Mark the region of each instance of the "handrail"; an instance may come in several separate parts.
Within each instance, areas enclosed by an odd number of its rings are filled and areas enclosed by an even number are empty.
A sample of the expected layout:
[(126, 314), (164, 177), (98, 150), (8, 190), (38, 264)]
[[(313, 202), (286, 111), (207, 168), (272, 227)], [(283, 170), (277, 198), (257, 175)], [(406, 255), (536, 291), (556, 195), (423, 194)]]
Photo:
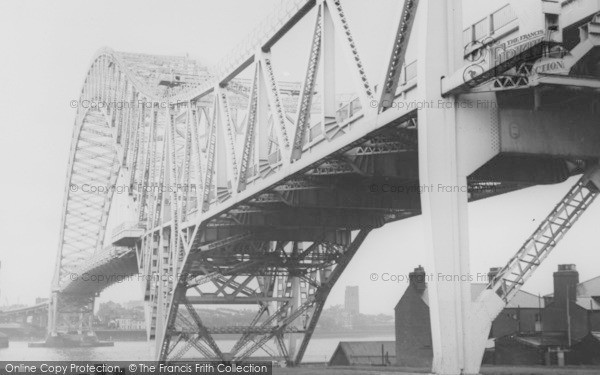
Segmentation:
[(479, 41), (487, 37), (495, 34), (504, 27), (517, 20), (518, 18), (514, 10), (510, 4), (507, 4), (491, 13), (482, 19), (472, 24), (463, 30), (463, 43), (466, 47), (470, 42)]
[[(517, 16), (510, 4), (508, 4), (491, 14), (492, 24), (492, 31), (495, 32), (517, 19)], [(499, 18), (504, 15), (505, 19)], [(497, 21), (496, 17), (501, 19)], [(503, 23), (500, 22), (503, 21)]]

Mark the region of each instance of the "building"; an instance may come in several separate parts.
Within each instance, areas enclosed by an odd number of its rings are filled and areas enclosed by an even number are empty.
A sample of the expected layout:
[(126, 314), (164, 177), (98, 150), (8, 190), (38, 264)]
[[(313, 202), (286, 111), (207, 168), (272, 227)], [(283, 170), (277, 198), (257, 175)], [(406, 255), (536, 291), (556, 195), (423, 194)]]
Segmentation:
[(122, 303), (123, 308), (133, 310), (138, 309), (143, 310), (144, 308), (144, 301), (132, 300), (130, 301), (129, 301)]
[(359, 286), (347, 286), (345, 290), (345, 299), (344, 304), (345, 310), (349, 315), (354, 316), (358, 316), (360, 311), (359, 304)]
[(341, 341), (338, 345), (329, 362), (329, 366), (388, 366), (396, 363), (395, 354), (396, 350), (394, 341), (369, 341), (345, 342)]
[(529, 366), (534, 365), (565, 365), (565, 362), (573, 363), (573, 358), (566, 358), (571, 354), (562, 349), (567, 346), (568, 338), (564, 332), (516, 333), (511, 334), (495, 339), (494, 363), (499, 364)]
[(546, 307), (544, 310), (543, 322), (545, 331), (555, 331), (568, 332), (572, 341), (580, 339), (593, 330), (600, 330), (600, 277), (595, 278), (583, 283), (579, 283), (579, 275), (574, 264), (560, 265), (554, 275), (554, 293), (544, 297), (546, 301)]
[(577, 343), (573, 345), (574, 361), (579, 364), (586, 365), (593, 365), (600, 366), (600, 331), (593, 331), (588, 334)]
[[(409, 285), (395, 308), (396, 354), (397, 365), (405, 367), (430, 367), (433, 358), (430, 322), (427, 280), (428, 276), (423, 267), (419, 266), (409, 274)], [(544, 299), (524, 291), (520, 291), (493, 322), (490, 334), (491, 338), (503, 336), (513, 332), (535, 332), (541, 329), (541, 312), (544, 306)], [(487, 284), (483, 283), (471, 283), (473, 301), (486, 288)], [(498, 268), (491, 268), (488, 278), (495, 276), (499, 270)], [(493, 347), (493, 342), (490, 342), (489, 347)]]
[[(542, 332), (542, 314), (546, 303), (546, 299), (528, 292), (521, 290), (511, 300), (493, 322), (490, 333), (490, 338), (494, 338), (501, 337), (514, 332)], [(487, 284), (474, 284), (473, 289), (473, 298), (476, 298), (487, 286)], [(488, 274), (488, 281), (497, 275), (501, 268), (492, 268)]]
[[(559, 265), (553, 276), (554, 293), (541, 298), (525, 291), (519, 291), (493, 322), (490, 333), (491, 340), (483, 362), (507, 365), (554, 365), (588, 363), (595, 363), (600, 360), (598, 337), (596, 333), (600, 331), (600, 276), (580, 284), (575, 264)], [(406, 367), (430, 367), (432, 359), (430, 320), (426, 279), (428, 275), (422, 267), (417, 267), (409, 276), (409, 286), (395, 308), (396, 326), (396, 359), (398, 365)], [(473, 300), (485, 289), (487, 284), (475, 283), (471, 285)], [(492, 268), (487, 278), (493, 278), (500, 269)]]
[(115, 319), (116, 325), (117, 328), (123, 330), (142, 330), (146, 329), (145, 323), (144, 321), (130, 318), (117, 318), (119, 319)]
[[(583, 364), (600, 362), (600, 350), (598, 350), (598, 336), (594, 333), (600, 331), (600, 277), (579, 284), (579, 275), (574, 264), (570, 264), (558, 265), (558, 269), (553, 275), (554, 293), (544, 296), (545, 302), (545, 307), (542, 312), (542, 322), (543, 330), (534, 334), (527, 334), (518, 330), (508, 337), (502, 337), (496, 340), (496, 347), (495, 364), (545, 365)], [(519, 342), (530, 346), (529, 351), (538, 351), (539, 355), (524, 356), (522, 346), (511, 346), (510, 342)]]

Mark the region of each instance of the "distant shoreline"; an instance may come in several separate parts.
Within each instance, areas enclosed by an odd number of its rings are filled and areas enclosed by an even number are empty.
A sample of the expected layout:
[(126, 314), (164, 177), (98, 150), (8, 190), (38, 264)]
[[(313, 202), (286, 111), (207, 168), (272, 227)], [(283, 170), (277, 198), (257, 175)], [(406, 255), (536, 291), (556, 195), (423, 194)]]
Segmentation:
[[(369, 330), (343, 331), (329, 331), (325, 332), (321, 331), (315, 331), (312, 338), (337, 338), (360, 337), (389, 336), (393, 339), (395, 335), (394, 327), (392, 325), (389, 329)], [(136, 341), (146, 341), (146, 330), (95, 330), (96, 334), (100, 340), (107, 340), (119, 342)], [(43, 340), (46, 336), (14, 336), (8, 335), (10, 341), (19, 342), (26, 342)], [(218, 334), (213, 336), (218, 339), (233, 339), (239, 336), (235, 334)]]

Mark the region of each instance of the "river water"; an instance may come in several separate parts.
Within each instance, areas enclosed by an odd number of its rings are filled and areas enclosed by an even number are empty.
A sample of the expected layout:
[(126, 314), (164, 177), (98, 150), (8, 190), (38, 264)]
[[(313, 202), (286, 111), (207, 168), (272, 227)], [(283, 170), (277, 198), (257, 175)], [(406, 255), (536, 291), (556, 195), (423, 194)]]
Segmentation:
[[(35, 360), (50, 361), (68, 360), (73, 361), (79, 360), (84, 361), (134, 361), (153, 360), (154, 342), (137, 341), (133, 342), (115, 342), (114, 347), (81, 348), (28, 348), (27, 342), (11, 341), (9, 348), (0, 348), (0, 360), (21, 361), (31, 361)], [(311, 340), (304, 357), (304, 362), (328, 362), (340, 341), (393, 341), (393, 331), (390, 335), (380, 336), (346, 336), (342, 338), (326, 337), (316, 337)], [(219, 340), (219, 344), (225, 351), (234, 344), (234, 340)]]

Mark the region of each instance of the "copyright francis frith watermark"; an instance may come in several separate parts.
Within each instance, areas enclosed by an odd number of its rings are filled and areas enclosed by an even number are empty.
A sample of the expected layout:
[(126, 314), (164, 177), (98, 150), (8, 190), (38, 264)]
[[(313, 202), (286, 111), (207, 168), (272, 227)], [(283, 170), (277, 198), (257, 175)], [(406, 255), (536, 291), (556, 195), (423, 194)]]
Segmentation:
[(487, 272), (483, 273), (456, 274), (434, 273), (432, 272), (415, 275), (403, 274), (392, 272), (373, 272), (369, 274), (369, 280), (373, 282), (382, 282), (405, 283), (415, 282), (419, 283), (426, 282), (426, 283), (433, 282), (443, 283), (466, 282), (476, 282), (480, 283), (489, 281), (489, 276)]
[(368, 186), (369, 192), (374, 193), (410, 194), (435, 193), (471, 193), (479, 191), (486, 192), (491, 191), (495, 191), (499, 186), (495, 184), (462, 185), (433, 184), (421, 185), (406, 185), (390, 183), (373, 183)]
[(477, 78), (487, 72), (492, 77), (504, 74), (503, 68), (504, 64), (516, 58), (515, 65), (536, 60), (545, 57), (551, 57), (555, 53), (541, 48), (533, 48), (544, 42), (550, 42), (552, 39), (552, 31), (540, 29), (532, 32), (520, 35), (504, 41), (499, 41), (491, 37), (487, 37), (469, 42), (464, 48), (464, 55), (466, 60), (471, 63), (463, 70), (463, 79), (465, 83), (476, 85), (479, 83)]

